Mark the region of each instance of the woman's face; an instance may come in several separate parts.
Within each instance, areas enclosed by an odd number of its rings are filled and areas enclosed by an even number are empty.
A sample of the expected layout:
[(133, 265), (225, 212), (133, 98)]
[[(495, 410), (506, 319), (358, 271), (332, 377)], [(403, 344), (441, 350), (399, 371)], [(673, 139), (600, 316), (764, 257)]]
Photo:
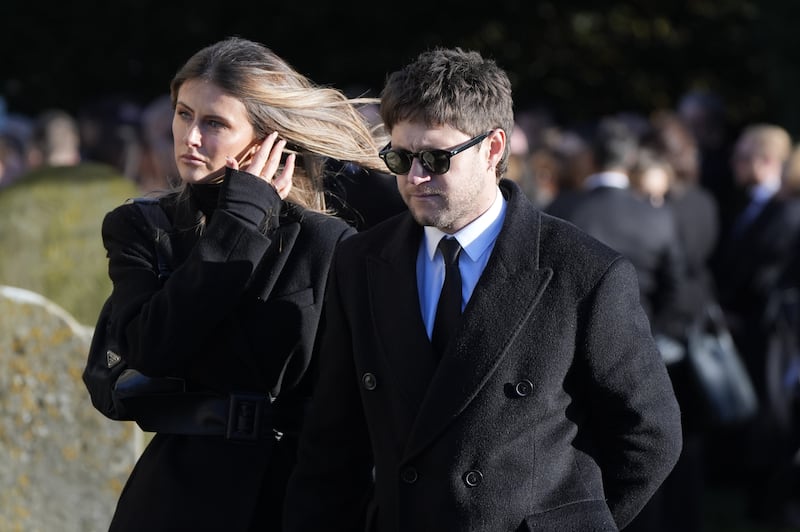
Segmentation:
[(172, 125), (175, 159), (182, 181), (186, 183), (198, 183), (214, 181), (223, 175), (226, 156), (232, 156), (241, 162), (255, 152), (255, 131), (250, 122), (244, 105), (241, 101), (225, 93), (212, 83), (199, 80), (188, 80), (182, 84), (179, 90)]

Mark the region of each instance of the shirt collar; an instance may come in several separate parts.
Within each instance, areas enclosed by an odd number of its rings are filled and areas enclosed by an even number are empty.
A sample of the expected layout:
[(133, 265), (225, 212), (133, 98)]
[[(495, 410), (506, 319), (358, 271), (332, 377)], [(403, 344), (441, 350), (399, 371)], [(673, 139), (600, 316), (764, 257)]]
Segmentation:
[(606, 187), (620, 188), (623, 189), (629, 187), (629, 178), (626, 174), (619, 172), (600, 172), (587, 177), (584, 184), (584, 188), (588, 189), (592, 189), (605, 186)]
[[(463, 249), (474, 262), (494, 240), (499, 233), (503, 216), (507, 205), (499, 188), (497, 187), (495, 200), (488, 210), (452, 236), (456, 238)], [(437, 228), (430, 226), (424, 226), (425, 246), (428, 259), (432, 261), (441, 238), (448, 235)]]
[(778, 190), (780, 186), (779, 184), (775, 185), (774, 183), (762, 183), (752, 187), (749, 192), (751, 200), (755, 202), (762, 203), (770, 199)]

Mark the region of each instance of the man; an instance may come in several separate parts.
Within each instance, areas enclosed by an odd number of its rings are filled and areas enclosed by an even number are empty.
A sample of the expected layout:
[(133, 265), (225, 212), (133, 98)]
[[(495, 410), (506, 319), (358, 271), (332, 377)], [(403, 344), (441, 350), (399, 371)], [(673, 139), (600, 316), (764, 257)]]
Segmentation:
[[(673, 467), (681, 447), (679, 410), (639, 301), (636, 271), (622, 256), (568, 224), (539, 212), (512, 181), (502, 179), (508, 159), (508, 134), (514, 125), (509, 77), (490, 60), (460, 49), (435, 49), (389, 77), (382, 93), (381, 114), (392, 141), (381, 151), (409, 210), (339, 244), (318, 345), (319, 379), (300, 444), (297, 469), (290, 482), (285, 509), (285, 531), (425, 531), (614, 530), (629, 523)], [(434, 327), (440, 288), (448, 294), (453, 275), (460, 275), (460, 322), (449, 342), (440, 341), (439, 323)], [(437, 247), (442, 236), (454, 236), (463, 249), (457, 255), (458, 269), (447, 271)]]
[(730, 322), (735, 339), (744, 353), (755, 364), (751, 369), (756, 374), (759, 387), (763, 381), (759, 377), (763, 370), (760, 362), (764, 347), (761, 343), (763, 333), (753, 326), (763, 319), (766, 302), (792, 252), (796, 237), (800, 232), (800, 213), (795, 202), (789, 201), (779, 193), (782, 183), (782, 174), (793, 144), (785, 128), (771, 124), (752, 124), (744, 129), (738, 137), (731, 162), (736, 186), (743, 198), (732, 224), (726, 228), (714, 263), (721, 304)]
[(734, 441), (740, 445), (727, 445), (725, 449), (728, 464), (735, 459), (745, 483), (749, 519), (765, 523), (778, 515), (773, 490), (776, 479), (797, 450), (796, 440), (786, 432), (779, 420), (781, 415), (774, 408), (787, 394), (788, 384), (797, 379), (791, 372), (783, 373), (784, 361), (774, 358), (776, 352), (769, 349), (776, 303), (780, 288), (781, 275), (789, 263), (800, 238), (800, 203), (781, 192), (783, 173), (792, 148), (791, 136), (783, 127), (768, 123), (754, 123), (744, 128), (735, 142), (731, 163), (735, 184), (744, 199), (731, 225), (725, 231), (713, 264), (720, 302), (732, 335), (752, 379), (760, 405), (759, 412), (744, 426), (745, 436)]
[(637, 163), (640, 152), (638, 136), (628, 123), (619, 116), (606, 116), (599, 121), (593, 133), (592, 146), (594, 173), (586, 177), (579, 198), (557, 213), (547, 208), (548, 213), (556, 215), (574, 224), (592, 236), (625, 256), (637, 269), (641, 302), (654, 332), (667, 332), (674, 336), (683, 332), (684, 323), (680, 323), (677, 331), (669, 329), (677, 314), (678, 291), (685, 278), (685, 258), (678, 235), (677, 224), (671, 208), (655, 207), (636, 193), (632, 188), (630, 176)]

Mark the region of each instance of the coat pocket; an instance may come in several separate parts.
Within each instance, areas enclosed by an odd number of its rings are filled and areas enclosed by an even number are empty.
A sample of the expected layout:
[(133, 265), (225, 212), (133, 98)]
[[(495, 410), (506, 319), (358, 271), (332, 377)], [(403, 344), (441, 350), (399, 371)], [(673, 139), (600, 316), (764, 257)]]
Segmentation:
[(606, 503), (601, 500), (589, 500), (569, 504), (525, 517), (525, 524), (528, 528), (521, 528), (520, 531), (535, 532), (550, 532), (554, 530), (590, 532), (615, 532), (619, 530)]
[(314, 303), (314, 292), (313, 287), (310, 287), (289, 293), (276, 293), (265, 299), (260, 299), (261, 302), (266, 304), (285, 305), (291, 305), (297, 308), (301, 308), (313, 305)]

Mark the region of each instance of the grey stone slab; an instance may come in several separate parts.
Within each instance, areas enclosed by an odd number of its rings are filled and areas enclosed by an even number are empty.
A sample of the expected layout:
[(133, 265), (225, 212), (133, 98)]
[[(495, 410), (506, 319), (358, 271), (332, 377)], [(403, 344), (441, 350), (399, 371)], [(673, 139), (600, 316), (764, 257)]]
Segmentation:
[(87, 532), (106, 531), (119, 494), (140, 450), (141, 433), (133, 423), (108, 420), (94, 409), (81, 379), (93, 328), (78, 324), (66, 311), (40, 295), (26, 290), (0, 285), (0, 457), (0, 531), (49, 532)]

